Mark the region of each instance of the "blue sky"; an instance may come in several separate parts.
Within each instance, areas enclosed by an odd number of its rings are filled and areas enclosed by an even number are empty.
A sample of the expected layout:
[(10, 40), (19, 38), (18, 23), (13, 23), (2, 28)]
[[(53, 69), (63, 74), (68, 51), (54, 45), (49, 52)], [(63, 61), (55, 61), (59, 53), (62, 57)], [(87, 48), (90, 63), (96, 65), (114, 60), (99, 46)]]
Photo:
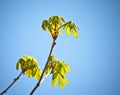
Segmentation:
[[(66, 21), (72, 20), (78, 25), (79, 25), (81, 29), (79, 32), (79, 38), (75, 40), (73, 36), (66, 36), (64, 32), (58, 38), (56, 42), (57, 43), (53, 51), (57, 58), (64, 60), (68, 63), (71, 68), (71, 72), (67, 74), (67, 78), (69, 79), (70, 83), (69, 85), (66, 85), (65, 89), (61, 90), (57, 84), (56, 88), (51, 86), (51, 76), (48, 77), (39, 88), (35, 91), (34, 95), (120, 95), (120, 1), (118, 0), (0, 0), (0, 66), (0, 92), (7, 87), (20, 72), (20, 70), (16, 71), (16, 63), (18, 59), (24, 55), (28, 55), (33, 56), (39, 61), (39, 66), (43, 69), (45, 63), (47, 58), (52, 41), (52, 39), (47, 32), (44, 32), (41, 27), (42, 20), (47, 19), (51, 16), (55, 15), (59, 15), (66, 19)], [(35, 85), (37, 81), (33, 78), (27, 78), (26, 76), (22, 76), (5, 95), (28, 95), (29, 93)]]

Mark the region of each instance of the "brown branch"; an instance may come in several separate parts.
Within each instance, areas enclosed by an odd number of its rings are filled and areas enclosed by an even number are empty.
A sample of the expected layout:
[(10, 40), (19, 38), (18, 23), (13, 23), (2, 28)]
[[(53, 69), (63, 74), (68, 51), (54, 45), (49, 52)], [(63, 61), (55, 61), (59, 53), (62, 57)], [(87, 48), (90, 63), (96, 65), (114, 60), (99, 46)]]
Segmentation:
[(33, 94), (38, 87), (39, 87), (42, 80), (43, 76), (45, 72), (45, 70), (48, 64), (49, 59), (51, 55), (53, 49), (56, 43), (54, 38), (53, 41), (50, 51), (49, 55), (44, 68), (40, 78), (36, 85), (35, 86), (32, 90), (29, 95), (33, 95)]
[(7, 92), (10, 88), (11, 86), (12, 88), (12, 86), (20, 77), (23, 73), (23, 70), (16, 78), (15, 77), (13, 81), (2, 93), (1, 91), (0, 95), (2, 95)]

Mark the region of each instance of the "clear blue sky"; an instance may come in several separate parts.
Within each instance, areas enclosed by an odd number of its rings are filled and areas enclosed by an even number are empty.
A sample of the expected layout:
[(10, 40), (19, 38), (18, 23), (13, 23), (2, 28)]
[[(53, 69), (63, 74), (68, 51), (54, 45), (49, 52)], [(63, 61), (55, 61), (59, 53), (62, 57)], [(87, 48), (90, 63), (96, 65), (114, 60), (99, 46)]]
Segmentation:
[[(51, 76), (49, 76), (39, 88), (35, 91), (34, 95), (120, 95), (120, 1), (118, 0), (0, 0), (0, 92), (7, 87), (20, 72), (20, 70), (16, 71), (16, 63), (18, 59), (22, 56), (26, 54), (35, 57), (39, 62), (41, 69), (43, 69), (45, 63), (47, 58), (52, 41), (52, 38), (47, 34), (49, 33), (42, 31), (41, 26), (42, 20), (47, 19), (53, 15), (59, 15), (66, 19), (67, 21), (71, 20), (75, 22), (79, 25), (81, 29), (79, 32), (79, 38), (75, 40), (73, 36), (66, 36), (64, 32), (58, 37), (56, 45), (53, 52), (59, 59), (64, 60), (69, 64), (71, 68), (71, 72), (66, 75), (69, 80), (70, 84), (66, 86), (64, 90), (60, 89), (59, 86), (53, 87), (51, 85)], [(27, 95), (36, 83), (37, 81), (33, 78), (27, 78), (26, 76), (22, 76), (5, 95)]]

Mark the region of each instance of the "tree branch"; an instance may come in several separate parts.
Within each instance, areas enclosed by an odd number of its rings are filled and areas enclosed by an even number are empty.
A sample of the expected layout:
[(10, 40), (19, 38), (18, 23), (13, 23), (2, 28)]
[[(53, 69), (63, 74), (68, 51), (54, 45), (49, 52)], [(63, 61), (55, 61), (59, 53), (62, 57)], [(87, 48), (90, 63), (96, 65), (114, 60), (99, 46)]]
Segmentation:
[(12, 88), (12, 86), (20, 77), (23, 73), (23, 71), (17, 76), (19, 77), (14, 78), (13, 82), (2, 92), (1, 91), (0, 95), (2, 95), (7, 92), (10, 88), (11, 86)]
[(49, 72), (43, 77), (40, 83), (41, 84), (48, 76), (51, 72), (52, 71), (52, 67)]
[(53, 41), (50, 51), (49, 55), (44, 68), (39, 80), (35, 86), (32, 90), (29, 95), (33, 95), (33, 94), (37, 88), (38, 88), (42, 80), (43, 76), (45, 72), (45, 70), (48, 64), (49, 59), (51, 55), (53, 49), (56, 43), (54, 38)]

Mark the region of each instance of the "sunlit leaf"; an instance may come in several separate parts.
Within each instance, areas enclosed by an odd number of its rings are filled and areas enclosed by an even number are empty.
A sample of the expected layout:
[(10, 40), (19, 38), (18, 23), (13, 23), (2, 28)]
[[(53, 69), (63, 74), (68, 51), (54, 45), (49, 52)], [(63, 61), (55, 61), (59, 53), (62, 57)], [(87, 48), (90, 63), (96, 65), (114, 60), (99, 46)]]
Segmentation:
[(77, 38), (78, 38), (78, 34), (75, 28), (73, 28), (72, 31), (74, 37)]
[(59, 83), (60, 88), (62, 88), (63, 89), (65, 85), (64, 82), (63, 78), (61, 77), (60, 76)]
[(70, 72), (70, 67), (68, 66), (66, 66), (65, 69), (67, 72)]
[(66, 72), (70, 72), (70, 68), (63, 60), (62, 64), (64, 67)]
[(61, 34), (62, 34), (61, 30), (58, 30), (58, 33)]
[(36, 71), (35, 78), (36, 80), (40, 80), (39, 79), (41, 75), (41, 71), (40, 73), (39, 67)]
[(54, 25), (53, 24), (49, 24), (48, 29), (52, 36), (52, 33), (50, 32), (54, 32)]
[(49, 59), (49, 61), (56, 61), (56, 56), (55, 55), (51, 55)]
[(62, 65), (58, 63), (56, 69), (57, 72), (61, 72)]
[(67, 27), (66, 30), (66, 34), (69, 35), (70, 35), (70, 30), (71, 32), (70, 27)]
[(49, 22), (53, 23), (54, 19), (54, 16), (52, 16), (49, 18)]
[(34, 77), (36, 73), (37, 70), (34, 68), (32, 70), (32, 77)]
[(21, 66), (20, 62), (17, 62), (16, 68), (17, 70), (21, 68)]
[(44, 20), (42, 23), (42, 29), (45, 30), (46, 30), (49, 25), (49, 24), (48, 20)]
[(24, 64), (25, 64), (25, 60), (22, 58), (20, 58), (17, 63), (16, 68), (17, 70), (23, 68)]
[(26, 70), (25, 73), (26, 76), (31, 77), (32, 76), (31, 71), (32, 70)]
[(61, 23), (61, 22), (58, 16), (54, 16), (54, 23), (58, 25)]
[(52, 77), (52, 86), (56, 86), (56, 85), (58, 82), (59, 77), (58, 73), (54, 73)]
[(65, 78), (64, 77), (64, 82), (67, 84), (69, 84), (69, 80)]
[(66, 21), (61, 17), (60, 16), (61, 21), (65, 23)]
[(66, 72), (64, 67), (62, 65), (61, 69), (60, 74), (61, 72), (61, 76), (64, 78), (66, 76)]

